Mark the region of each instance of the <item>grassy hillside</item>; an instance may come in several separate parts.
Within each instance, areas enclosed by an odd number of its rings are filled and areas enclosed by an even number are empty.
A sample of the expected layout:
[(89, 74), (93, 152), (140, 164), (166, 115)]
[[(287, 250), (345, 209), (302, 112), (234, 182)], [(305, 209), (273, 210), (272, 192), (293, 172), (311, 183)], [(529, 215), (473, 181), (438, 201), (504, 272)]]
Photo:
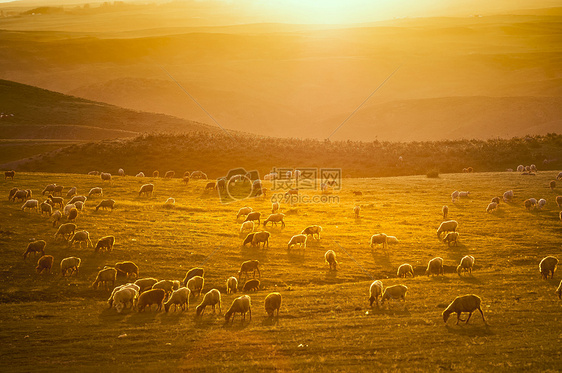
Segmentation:
[[(262, 24), (202, 28), (193, 11), (173, 9), (174, 4), (167, 6), (112, 7), (116, 12), (76, 14), (9, 17), (4, 20), (0, 38), (0, 78), (11, 80), (131, 109), (162, 113), (211, 124), (205, 113), (185, 95), (160, 67), (161, 65), (225, 127), (267, 136), (325, 138), (399, 66), (398, 71), (332, 139), (397, 141), (508, 137), (551, 133), (560, 127), (561, 87), (561, 49), (559, 33), (562, 18), (558, 11), (546, 16), (530, 10), (528, 15), (502, 15), (481, 17), (400, 19), (381, 23), (338, 26)], [(184, 7), (197, 6), (198, 2), (188, 2)], [(242, 19), (228, 24), (245, 23)]]
[(257, 170), (263, 175), (275, 167), (293, 167), (342, 168), (344, 177), (363, 177), (425, 174), (430, 171), (445, 173), (456, 173), (469, 166), (478, 171), (504, 171), (508, 168), (516, 169), (519, 164), (527, 165), (535, 164), (542, 170), (562, 169), (562, 135), (552, 134), (545, 136), (505, 139), (393, 143), (395, 142), (379, 142), (329, 141), (267, 138), (245, 135), (197, 132), (184, 135), (145, 135), (129, 140), (106, 141), (95, 143), (76, 144), (22, 160), (0, 164), (0, 169), (12, 169), (26, 171), (59, 172), (63, 170), (67, 172), (86, 173), (92, 170), (102, 170), (114, 173), (123, 167), (130, 176), (142, 171), (146, 174), (156, 171), (175, 170), (178, 176), (186, 170), (203, 170), (212, 178), (223, 176), (228, 169), (240, 167)]
[[(105, 197), (117, 200), (113, 213), (93, 210), (100, 198), (91, 198), (77, 220), (78, 228), (88, 230), (93, 240), (112, 233), (117, 239), (113, 253), (96, 255), (91, 248), (73, 246), (53, 239), (54, 230), (47, 217), (20, 211), (20, 204), (1, 199), (0, 247), (0, 294), (2, 369), (15, 372), (39, 369), (47, 371), (131, 370), (154, 371), (286, 371), (353, 370), (430, 371), (449, 370), (470, 371), (526, 369), (532, 371), (560, 370), (560, 321), (562, 305), (554, 293), (561, 277), (558, 270), (553, 280), (540, 280), (537, 264), (544, 256), (554, 255), (561, 259), (559, 237), (562, 232), (554, 199), (562, 190), (550, 190), (547, 183), (557, 175), (552, 170), (532, 177), (509, 173), (446, 174), (435, 180), (423, 176), (344, 180), (338, 203), (283, 205), (286, 228), (268, 228), (271, 234), (269, 248), (241, 248), (235, 212), (246, 204), (267, 215), (271, 202), (267, 200), (246, 200), (227, 205), (221, 204), (216, 195), (203, 192), (205, 181), (192, 181), (186, 186), (180, 180), (122, 177), (105, 184), (97, 177), (72, 174), (18, 173), (15, 179), (0, 182), (0, 195), (5, 196), (13, 186), (32, 190), (37, 197), (45, 185), (53, 182), (85, 193), (93, 186), (103, 187)], [(139, 265), (141, 278), (181, 279), (189, 268), (201, 266), (206, 270), (204, 292), (214, 288), (224, 291), (225, 280), (236, 273), (242, 261), (256, 258), (261, 264), (261, 289), (252, 294), (252, 320), (242, 323), (238, 317), (230, 326), (208, 309), (202, 320), (194, 317), (195, 298), (187, 312), (126, 311), (120, 315), (107, 307), (108, 291), (90, 288), (98, 270), (117, 261), (131, 260)], [(62, 279), (56, 268), (53, 275), (35, 275), (35, 260), (20, 257), (30, 239), (46, 239), (46, 252), (55, 257), (56, 267), (64, 256), (79, 256), (83, 263), (79, 276)], [(481, 295), (488, 327), (478, 314), (473, 316), (469, 325), (442, 324), (441, 311), (455, 296), (468, 293)], [(385, 286), (402, 283), (409, 287), (405, 303), (391, 302), (381, 308), (368, 308), (368, 288), (373, 279), (381, 279)], [(441, 205), (449, 204), (449, 216), (459, 222), (460, 246), (450, 248), (437, 240), (435, 232), (442, 219)], [(288, 239), (311, 223), (323, 225), (322, 240), (310, 242), (304, 252), (286, 251)], [(270, 291), (278, 291), (284, 296), (279, 319), (267, 319), (262, 301)], [(401, 240), (386, 253), (368, 246), (370, 235), (384, 232)], [(430, 258), (442, 256), (447, 270), (444, 277), (419, 276)], [(515, 193), (514, 203), (502, 204), (495, 214), (484, 213), (489, 200), (511, 188)], [(467, 253), (477, 258), (473, 276), (460, 277), (451, 271)], [(548, 202), (543, 211), (526, 211), (521, 203), (528, 197), (545, 198)], [(395, 273), (401, 263), (410, 263), (417, 269), (415, 278), (397, 279)], [(329, 249), (335, 250), (339, 262), (337, 271), (329, 271), (322, 255)], [(149, 181), (156, 185), (153, 198), (138, 198), (139, 185)], [(449, 195), (454, 190), (469, 190), (471, 196), (452, 204)], [(222, 295), (223, 313), (237, 295)], [(161, 207), (170, 195), (177, 200), (174, 209)], [(361, 204), (361, 218), (353, 218), (352, 208)], [(304, 191), (305, 196), (317, 196), (319, 191)], [(350, 193), (355, 189), (364, 192), (359, 198)]]
[(122, 137), (133, 137), (141, 133), (150, 132), (158, 132), (181, 133), (192, 131), (215, 131), (216, 129), (206, 125), (164, 115), (143, 112), (126, 109), (103, 103), (91, 101), (14, 82), (4, 80), (0, 80), (0, 111), (8, 115), (0, 118), (1, 139), (58, 139), (93, 140)]

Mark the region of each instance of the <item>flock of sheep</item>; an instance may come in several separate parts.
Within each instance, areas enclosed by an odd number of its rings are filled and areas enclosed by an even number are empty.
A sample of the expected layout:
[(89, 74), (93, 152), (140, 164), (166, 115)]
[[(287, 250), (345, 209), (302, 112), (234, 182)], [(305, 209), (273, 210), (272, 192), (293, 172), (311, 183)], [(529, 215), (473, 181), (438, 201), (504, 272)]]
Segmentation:
[[(139, 278), (139, 268), (135, 263), (128, 261), (106, 266), (99, 271), (92, 285), (96, 290), (103, 285), (107, 291), (112, 290), (107, 303), (120, 313), (128, 307), (141, 312), (152, 305), (156, 305), (159, 311), (163, 306), (167, 313), (174, 304), (174, 310), (179, 307), (183, 310), (189, 309), (190, 299), (200, 297), (205, 281), (203, 268), (194, 268), (188, 271), (182, 281), (176, 280), (159, 280), (155, 278)], [(64, 187), (49, 183), (40, 194), (47, 197), (41, 204), (38, 199), (33, 199), (31, 190), (14, 188), (9, 191), (9, 200), (23, 202), (21, 210), (35, 210), (39, 213), (51, 215), (53, 227), (58, 227), (54, 239), (62, 238), (71, 246), (78, 244), (94, 248), (95, 252), (112, 251), (116, 238), (110, 235), (100, 238), (94, 246), (87, 231), (77, 229), (76, 220), (88, 200), (97, 197), (103, 198), (103, 189), (99, 187), (91, 188), (87, 195), (78, 195), (75, 186), (66, 192), (67, 204), (62, 197)], [(266, 247), (272, 234), (264, 229), (268, 224), (285, 227), (285, 214), (280, 212), (280, 203), (274, 202), (270, 213), (262, 222), (262, 214), (249, 207), (243, 207), (236, 213), (236, 220), (243, 219), (240, 228), (240, 236), (243, 246)], [(226, 281), (226, 293), (246, 292), (259, 290), (261, 276), (258, 260), (249, 260), (242, 263), (237, 277), (231, 276)], [(381, 305), (391, 299), (404, 301), (408, 288), (401, 284), (385, 287), (380, 280), (376, 280), (370, 285), (369, 298), (370, 306)], [(481, 299), (473, 294), (456, 297), (441, 315), (446, 323), (451, 313), (457, 313), (457, 325), (462, 312), (468, 312), (467, 324), (474, 311), (478, 310), (486, 323), (481, 307)], [(46, 240), (36, 240), (29, 243), (23, 255), (24, 261), (32, 254), (39, 254), (36, 270), (39, 274), (45, 272), (50, 273), (54, 265), (54, 256), (45, 254)], [(459, 244), (458, 221), (448, 219), (449, 206), (442, 206), (443, 221), (437, 230), (437, 237), (449, 246)], [(291, 237), (287, 245), (289, 251), (297, 246), (303, 253), (309, 240), (321, 240), (322, 226), (312, 224)], [(246, 313), (251, 317), (251, 299), (248, 294), (234, 299), (224, 316), (227, 323), (237, 312), (245, 319)], [(201, 302), (196, 308), (196, 316), (202, 316), (207, 306), (218, 307), (221, 314), (221, 294), (219, 290), (213, 289), (205, 293)], [(82, 262), (80, 258), (71, 256), (60, 260), (60, 272), (62, 276), (78, 274)], [(282, 297), (280, 293), (274, 291), (265, 298), (264, 307), (269, 316), (279, 315)], [(558, 258), (548, 256), (539, 263), (539, 271), (544, 278), (553, 277), (558, 263)], [(396, 237), (380, 233), (373, 235), (370, 240), (371, 249), (380, 244), (385, 251), (389, 244), (399, 243)], [(491, 213), (498, 210), (501, 199), (505, 203), (513, 202), (514, 194), (512, 190), (504, 192), (502, 197), (494, 197), (485, 210)], [(437, 256), (428, 262), (426, 275), (444, 275), (443, 259)], [(457, 267), (459, 277), (464, 272), (472, 273), (475, 257), (468, 255), (463, 257)], [(542, 209), (546, 203), (545, 199), (530, 198), (524, 201), (525, 208)], [(323, 257), (331, 270), (337, 270), (336, 251), (328, 250)], [(397, 277), (414, 276), (414, 268), (406, 262), (397, 269)], [(103, 199), (94, 207), (97, 212), (100, 208), (113, 210), (116, 202), (112, 199)], [(139, 196), (151, 197), (154, 190), (154, 184), (143, 184), (138, 192)], [(187, 183), (190, 178), (208, 179), (202, 171), (184, 174), (183, 180)], [(456, 191), (451, 194), (452, 203), (470, 196), (470, 192)], [(103, 181), (111, 181), (112, 175), (108, 173), (89, 172), (93, 175), (99, 175)], [(127, 284), (115, 286), (118, 277), (124, 277)], [(5, 179), (15, 177), (15, 171), (5, 171)], [(556, 292), (562, 299), (562, 280)], [(562, 196), (557, 196), (556, 203), (562, 208)], [(356, 218), (360, 213), (360, 205), (353, 209)], [(170, 178), (174, 177), (173, 171), (168, 171), (164, 177)], [(168, 198), (166, 205), (175, 203), (174, 198)], [(528, 172), (536, 172), (536, 167), (530, 166)], [(550, 184), (552, 190), (556, 185), (554, 179)], [(117, 173), (124, 177), (124, 172), (121, 168)], [(156, 170), (152, 176), (159, 176)], [(557, 178), (562, 179), (562, 171)], [(263, 224), (264, 230), (258, 229)], [(67, 222), (62, 223), (63, 216)], [(248, 273), (253, 275), (250, 280)]]

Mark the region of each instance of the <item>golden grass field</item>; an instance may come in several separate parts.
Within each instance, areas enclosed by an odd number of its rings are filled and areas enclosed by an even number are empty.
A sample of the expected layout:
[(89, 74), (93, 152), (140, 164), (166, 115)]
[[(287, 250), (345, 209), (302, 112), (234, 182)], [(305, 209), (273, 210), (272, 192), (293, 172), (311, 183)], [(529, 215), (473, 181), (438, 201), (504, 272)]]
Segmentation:
[[(2, 180), (0, 186), (0, 280), (0, 370), (5, 371), (267, 371), (450, 371), (562, 371), (562, 303), (554, 292), (561, 278), (558, 270), (552, 280), (541, 280), (537, 263), (548, 254), (561, 258), (561, 224), (554, 198), (562, 193), (562, 184), (553, 191), (547, 186), (558, 172), (540, 170), (536, 177), (512, 173), (441, 174), (438, 179), (424, 176), (344, 179), (337, 204), (282, 204), (286, 228), (267, 228), (271, 233), (269, 249), (241, 247), (236, 211), (247, 204), (266, 216), (272, 207), (269, 199), (250, 199), (222, 205), (215, 193), (204, 193), (205, 181), (191, 181), (187, 186), (178, 179), (115, 177), (111, 185), (94, 176), (71, 174), (18, 173), (14, 180)], [(224, 313), (236, 295), (225, 295), (225, 280), (237, 272), (242, 261), (257, 258), (261, 264), (261, 289), (252, 296), (252, 321), (241, 322), (238, 315), (231, 325), (208, 310), (202, 319), (196, 319), (194, 309), (201, 299), (193, 299), (187, 312), (125, 311), (120, 315), (106, 304), (110, 292), (90, 287), (98, 270), (109, 264), (132, 259), (140, 268), (140, 277), (181, 280), (191, 267), (202, 266), (205, 270), (205, 292), (213, 288), (221, 289)], [(88, 230), (93, 241), (110, 233), (117, 239), (112, 253), (96, 254), (92, 248), (71, 247), (53, 238), (55, 231), (47, 217), (20, 211), (21, 204), (7, 201), (8, 191), (13, 187), (32, 189), (34, 197), (42, 200), (41, 191), (49, 183), (78, 187), (79, 194), (86, 194), (91, 187), (103, 186), (104, 198), (116, 199), (116, 210), (94, 212), (100, 197), (89, 200), (77, 220), (78, 229)], [(488, 327), (477, 312), (468, 325), (456, 326), (453, 319), (445, 326), (440, 313), (456, 296), (469, 293), (480, 295)], [(373, 279), (380, 279), (385, 286), (402, 283), (409, 287), (405, 303), (392, 301), (380, 308), (368, 306), (369, 286)], [(47, 240), (46, 253), (55, 256), (55, 268), (52, 275), (35, 274), (36, 258), (21, 259), (27, 244), (32, 238)], [(441, 207), (448, 204), (450, 218), (459, 221), (460, 246), (451, 248), (436, 239), (436, 230), (442, 220)], [(289, 238), (312, 223), (323, 226), (322, 240), (309, 243), (303, 255), (286, 249)], [(268, 319), (262, 303), (267, 293), (278, 290), (284, 297), (279, 319)], [(78, 255), (83, 265), (77, 277), (62, 278), (57, 271), (61, 258)], [(397, 237), (401, 243), (390, 246), (388, 254), (369, 248), (370, 235), (383, 232)], [(514, 203), (501, 204), (496, 214), (484, 213), (490, 199), (510, 189), (515, 191)], [(427, 262), (438, 255), (445, 260), (445, 277), (422, 276)], [(476, 258), (473, 276), (459, 277), (453, 270), (467, 253)], [(522, 202), (530, 197), (547, 199), (544, 211), (526, 211)], [(411, 263), (417, 271), (415, 278), (397, 279), (396, 270), (401, 263)], [(330, 272), (323, 256), (329, 248), (337, 252), (338, 270)], [(138, 198), (138, 189), (145, 182), (154, 182), (156, 192), (152, 198)], [(455, 190), (470, 190), (470, 197), (453, 204), (449, 195)], [(162, 208), (168, 196), (177, 199), (175, 208)], [(362, 205), (360, 219), (353, 218), (353, 206)], [(355, 197), (352, 191), (362, 191), (363, 196)]]

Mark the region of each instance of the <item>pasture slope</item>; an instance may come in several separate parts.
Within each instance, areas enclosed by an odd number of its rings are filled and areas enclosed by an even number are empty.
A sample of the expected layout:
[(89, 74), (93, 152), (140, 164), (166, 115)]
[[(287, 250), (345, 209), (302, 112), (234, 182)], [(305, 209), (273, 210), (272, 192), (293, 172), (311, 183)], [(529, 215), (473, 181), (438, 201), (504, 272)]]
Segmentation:
[[(178, 179), (116, 177), (110, 185), (93, 176), (71, 174), (17, 173), (15, 180), (0, 181), (0, 249), (2, 257), (0, 273), (0, 369), (4, 371), (268, 371), (374, 371), (500, 371), (504, 370), (561, 371), (562, 305), (554, 293), (560, 279), (559, 270), (553, 280), (541, 280), (537, 264), (547, 254), (562, 258), (560, 247), (562, 228), (554, 198), (562, 192), (562, 185), (551, 191), (547, 183), (557, 175), (555, 171), (539, 171), (538, 176), (522, 176), (516, 173), (442, 174), (438, 179), (423, 176), (345, 179), (338, 204), (282, 204), (287, 227), (267, 229), (272, 233), (269, 249), (242, 248), (235, 216), (240, 207), (247, 205), (267, 215), (270, 200), (246, 200), (224, 205), (215, 194), (204, 194), (205, 181), (191, 181), (187, 186)], [(107, 306), (108, 291), (90, 288), (96, 274), (104, 265), (130, 259), (140, 266), (140, 276), (180, 280), (188, 269), (199, 265), (206, 269), (204, 291), (217, 287), (223, 294), (223, 315), (236, 295), (225, 295), (225, 279), (236, 274), (242, 260), (259, 259), (262, 272), (262, 288), (252, 295), (252, 321), (241, 322), (239, 316), (229, 325), (208, 310), (202, 319), (195, 319), (194, 307), (201, 299), (192, 300), (188, 312), (126, 312), (119, 314)], [(89, 231), (93, 241), (112, 233), (117, 239), (113, 253), (95, 254), (92, 248), (71, 247), (53, 239), (54, 230), (45, 216), (20, 211), (21, 204), (9, 202), (6, 197), (13, 186), (32, 190), (35, 197), (41, 198), (42, 187), (53, 182), (67, 187), (76, 186), (81, 195), (96, 185), (104, 188), (104, 197), (117, 200), (114, 212), (93, 210), (100, 198), (92, 198), (77, 219), (78, 228)], [(470, 293), (481, 295), (488, 326), (475, 314), (469, 325), (442, 324), (441, 311), (455, 296)], [(369, 309), (368, 292), (372, 279), (381, 279), (385, 286), (402, 283), (409, 287), (405, 304), (393, 301), (381, 308)], [(34, 271), (36, 259), (22, 260), (22, 253), (31, 238), (47, 240), (46, 254), (55, 255), (55, 274), (39, 276)], [(435, 232), (442, 219), (441, 206), (449, 204), (451, 218), (459, 221), (460, 246), (449, 248), (437, 240)], [(297, 251), (287, 252), (287, 240), (310, 224), (320, 224), (324, 228), (321, 240), (309, 244), (303, 255)], [(381, 232), (397, 236), (401, 243), (391, 246), (388, 255), (368, 247), (370, 235)], [(270, 291), (281, 291), (283, 303), (278, 320), (267, 319), (262, 302)], [(57, 269), (61, 259), (68, 256), (81, 256), (83, 265), (78, 276), (62, 279)], [(447, 268), (444, 278), (420, 276), (427, 261), (441, 255)], [(515, 193), (514, 203), (502, 204), (495, 214), (484, 213), (489, 200), (511, 188)], [(460, 277), (451, 271), (466, 253), (477, 258), (473, 276)], [(531, 196), (549, 201), (543, 211), (525, 211), (523, 201)], [(404, 262), (416, 267), (416, 278), (396, 279), (396, 268)], [(330, 248), (338, 254), (338, 270), (330, 272), (322, 254)], [(153, 198), (139, 198), (137, 192), (142, 183), (153, 182), (156, 190)], [(453, 190), (470, 190), (470, 197), (453, 204), (449, 196)], [(168, 197), (176, 198), (176, 207), (169, 209), (161, 207)], [(363, 207), (357, 220), (352, 211), (357, 203)], [(356, 198), (352, 191), (362, 191), (363, 195)]]

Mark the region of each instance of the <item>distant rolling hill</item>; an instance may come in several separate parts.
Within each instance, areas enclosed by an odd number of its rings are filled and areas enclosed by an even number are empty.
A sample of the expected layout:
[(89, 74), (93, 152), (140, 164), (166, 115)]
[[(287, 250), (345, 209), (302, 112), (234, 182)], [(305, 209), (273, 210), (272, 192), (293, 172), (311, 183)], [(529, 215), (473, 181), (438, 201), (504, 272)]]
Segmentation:
[(143, 133), (159, 132), (174, 133), (184, 133), (194, 131), (216, 132), (218, 129), (211, 126), (177, 118), (167, 115), (150, 113), (126, 109), (104, 103), (92, 101), (6, 80), (0, 80), (0, 110), (3, 114), (0, 120), (0, 139), (61, 139), (84, 140), (97, 140), (128, 137), (133, 137)]

